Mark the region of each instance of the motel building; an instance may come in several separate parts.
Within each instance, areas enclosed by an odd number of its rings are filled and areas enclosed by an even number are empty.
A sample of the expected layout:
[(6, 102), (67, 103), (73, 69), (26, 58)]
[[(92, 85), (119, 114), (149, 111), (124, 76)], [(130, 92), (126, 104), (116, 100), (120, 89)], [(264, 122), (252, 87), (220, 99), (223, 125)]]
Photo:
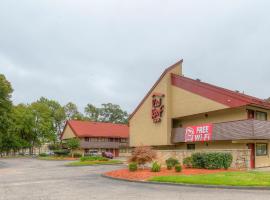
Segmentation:
[(126, 156), (130, 154), (129, 143), (129, 129), (127, 125), (121, 124), (105, 123), (99, 122), (72, 120), (67, 121), (63, 131), (60, 139), (63, 141), (73, 138), (78, 138), (80, 141), (80, 148), (76, 152), (83, 154), (81, 155), (86, 155), (92, 152), (96, 152), (101, 154), (103, 152), (110, 152), (116, 157), (122, 156)]
[(162, 161), (170, 156), (177, 156), (180, 160), (185, 157), (190, 156), (192, 152), (216, 151), (231, 152), (234, 158), (232, 166), (238, 168), (253, 168), (270, 166), (269, 146), (270, 142), (270, 104), (261, 99), (244, 94), (239, 92), (226, 89), (203, 82), (199, 79), (195, 80), (184, 76), (182, 72), (182, 60), (165, 70), (131, 115), (129, 120), (130, 134), (130, 146), (134, 147), (142, 145), (151, 146), (158, 151), (160, 156), (165, 156)]

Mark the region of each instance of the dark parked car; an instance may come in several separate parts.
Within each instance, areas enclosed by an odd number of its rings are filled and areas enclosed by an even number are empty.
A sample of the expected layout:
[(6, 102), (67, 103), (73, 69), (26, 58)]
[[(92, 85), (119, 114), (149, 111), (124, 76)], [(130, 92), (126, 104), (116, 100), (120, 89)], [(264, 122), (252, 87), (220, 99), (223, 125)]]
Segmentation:
[(113, 159), (113, 154), (110, 152), (102, 152), (102, 156), (106, 158)]

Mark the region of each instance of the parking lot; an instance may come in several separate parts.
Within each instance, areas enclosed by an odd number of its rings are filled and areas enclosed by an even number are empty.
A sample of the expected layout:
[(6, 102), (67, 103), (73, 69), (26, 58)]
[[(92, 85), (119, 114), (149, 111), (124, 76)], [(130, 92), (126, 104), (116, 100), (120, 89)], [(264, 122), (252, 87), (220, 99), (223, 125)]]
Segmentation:
[(98, 166), (76, 167), (66, 167), (64, 164), (68, 161), (44, 161), (33, 159), (2, 159), (0, 162), (0, 200), (87, 200), (103, 199), (118, 200), (123, 200), (136, 199), (141, 200), (148, 199), (155, 200), (159, 199), (166, 200), (176, 199), (195, 200), (224, 200), (232, 199), (259, 200), (268, 200), (270, 196), (270, 191), (256, 191), (238, 190), (212, 189), (188, 187), (171, 186), (144, 184), (117, 181), (104, 178), (99, 175), (104, 172), (123, 167), (124, 166)]

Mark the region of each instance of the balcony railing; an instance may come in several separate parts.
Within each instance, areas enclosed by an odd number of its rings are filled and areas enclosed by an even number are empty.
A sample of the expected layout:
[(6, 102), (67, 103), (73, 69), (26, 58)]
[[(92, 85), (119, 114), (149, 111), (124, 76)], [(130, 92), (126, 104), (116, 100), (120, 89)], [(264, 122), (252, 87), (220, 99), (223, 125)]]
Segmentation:
[[(263, 121), (257, 120), (250, 119), (246, 120), (232, 121), (228, 122), (216, 123), (213, 124), (212, 141), (237, 140), (251, 140), (255, 139), (266, 140), (270, 140), (270, 121)], [(172, 131), (172, 135), (171, 139), (172, 143), (186, 142), (185, 141), (185, 128), (174, 128)]]
[(91, 141), (87, 142), (88, 141), (81, 140), (80, 143), (81, 148), (105, 148), (116, 149), (121, 148), (128, 147), (128, 143), (116, 142), (108, 142), (110, 141), (103, 142), (99, 141), (95, 142)]

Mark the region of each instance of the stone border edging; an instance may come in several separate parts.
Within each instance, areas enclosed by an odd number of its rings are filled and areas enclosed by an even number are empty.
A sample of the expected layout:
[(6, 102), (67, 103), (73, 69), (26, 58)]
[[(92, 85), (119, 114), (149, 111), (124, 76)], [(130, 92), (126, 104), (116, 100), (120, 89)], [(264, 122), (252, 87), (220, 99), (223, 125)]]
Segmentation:
[(270, 187), (264, 186), (230, 186), (214, 185), (210, 185), (192, 184), (179, 183), (161, 182), (142, 181), (135, 180), (123, 179), (110, 176), (109, 176), (105, 174), (101, 174), (101, 177), (107, 178), (113, 180), (121, 181), (126, 182), (146, 184), (159, 185), (177, 186), (182, 187), (186, 187), (203, 188), (222, 189), (226, 189), (245, 190), (270, 190)]

